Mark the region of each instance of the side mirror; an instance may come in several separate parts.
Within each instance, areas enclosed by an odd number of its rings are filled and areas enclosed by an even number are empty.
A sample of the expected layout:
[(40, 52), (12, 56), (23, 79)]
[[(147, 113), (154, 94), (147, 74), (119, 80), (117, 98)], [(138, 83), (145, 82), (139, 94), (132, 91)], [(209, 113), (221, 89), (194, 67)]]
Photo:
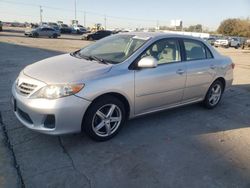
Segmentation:
[(157, 63), (158, 63), (156, 59), (155, 58), (151, 56), (146, 56), (148, 57), (143, 57), (138, 63), (138, 67), (141, 68), (153, 68), (157, 67)]

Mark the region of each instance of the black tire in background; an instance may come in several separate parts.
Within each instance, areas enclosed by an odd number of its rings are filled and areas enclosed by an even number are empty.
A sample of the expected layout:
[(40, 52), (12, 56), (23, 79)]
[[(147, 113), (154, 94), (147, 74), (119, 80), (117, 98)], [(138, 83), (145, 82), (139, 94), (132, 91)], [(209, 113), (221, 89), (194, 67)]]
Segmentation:
[(58, 37), (57, 34), (52, 34), (54, 35), (51, 37), (56, 38)]
[(39, 37), (39, 35), (36, 31), (34, 34), (33, 32), (33, 37), (35, 37), (35, 38)]
[[(126, 119), (126, 114), (124, 105), (120, 100), (115, 97), (108, 95), (97, 99), (92, 103), (85, 114), (84, 119), (83, 117), (82, 129), (88, 136), (94, 140), (99, 141), (106, 141), (114, 137), (121, 129), (125, 123)], [(101, 108), (107, 105), (111, 105), (113, 104), (118, 107), (121, 113), (121, 120), (119, 124), (113, 133), (107, 136), (101, 136), (97, 134), (94, 130), (93, 125), (95, 118), (97, 115), (97, 111)]]
[(87, 39), (87, 40), (92, 41), (94, 40), (93, 37), (89, 36)]

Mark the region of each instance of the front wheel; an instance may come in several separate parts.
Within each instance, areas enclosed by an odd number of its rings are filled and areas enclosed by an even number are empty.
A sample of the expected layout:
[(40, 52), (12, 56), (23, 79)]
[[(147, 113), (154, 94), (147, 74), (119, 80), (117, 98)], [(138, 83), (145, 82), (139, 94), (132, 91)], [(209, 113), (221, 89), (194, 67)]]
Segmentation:
[(217, 106), (219, 103), (221, 99), (223, 93), (224, 87), (222, 82), (218, 80), (214, 82), (210, 87), (203, 102), (203, 103), (206, 108), (211, 109)]
[(93, 37), (89, 36), (91, 37), (88, 37), (89, 42), (90, 41), (93, 41), (94, 40)]
[(33, 32), (33, 37), (37, 38), (39, 35), (39, 34), (35, 32), (34, 34)]
[(83, 123), (83, 129), (88, 136), (97, 141), (105, 141), (110, 139), (116, 135), (120, 130), (124, 124), (126, 119), (125, 112), (124, 104), (118, 99), (114, 97), (110, 96), (106, 96), (101, 98), (100, 98), (93, 102), (94, 103), (90, 106), (85, 115)]

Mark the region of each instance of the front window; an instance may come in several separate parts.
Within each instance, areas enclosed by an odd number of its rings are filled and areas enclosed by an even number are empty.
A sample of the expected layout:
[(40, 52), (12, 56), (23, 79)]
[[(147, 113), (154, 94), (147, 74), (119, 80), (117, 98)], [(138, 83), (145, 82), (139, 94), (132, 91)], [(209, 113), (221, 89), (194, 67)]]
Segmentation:
[(158, 62), (158, 64), (162, 64), (169, 63), (177, 62), (181, 61), (180, 52), (180, 48), (177, 40), (173, 39), (164, 39), (160, 40), (155, 43), (148, 48), (145, 53), (142, 54), (141, 58), (143, 57), (150, 56), (155, 58)]
[(115, 64), (120, 63), (127, 59), (129, 57), (138, 49), (149, 39), (147, 38), (141, 38), (134, 35), (115, 35), (101, 40), (80, 50), (79, 55), (79, 56), (84, 57), (93, 57), (93, 56), (106, 61), (109, 63)]

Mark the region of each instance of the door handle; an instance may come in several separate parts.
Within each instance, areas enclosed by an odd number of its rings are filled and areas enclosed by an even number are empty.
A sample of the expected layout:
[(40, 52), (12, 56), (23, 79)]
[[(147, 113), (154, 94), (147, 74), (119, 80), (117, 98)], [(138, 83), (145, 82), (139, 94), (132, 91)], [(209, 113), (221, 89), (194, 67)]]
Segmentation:
[(175, 72), (180, 75), (181, 75), (185, 73), (186, 72), (182, 69), (179, 69)]
[(212, 64), (213, 65), (210, 65), (211, 70), (212, 69), (215, 69), (216, 67), (216, 66)]

